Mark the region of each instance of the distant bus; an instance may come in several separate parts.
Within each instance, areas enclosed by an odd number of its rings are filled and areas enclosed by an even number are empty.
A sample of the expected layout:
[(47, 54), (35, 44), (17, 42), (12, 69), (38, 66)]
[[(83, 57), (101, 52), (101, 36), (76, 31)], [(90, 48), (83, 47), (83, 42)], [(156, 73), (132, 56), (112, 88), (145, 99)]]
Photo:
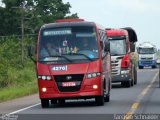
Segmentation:
[[(58, 20), (54, 23), (46, 24), (41, 27), (39, 34), (37, 43), (36, 64), (39, 90), (39, 94), (41, 101), (42, 108), (50, 107), (50, 104), (64, 104), (67, 99), (86, 99), (95, 98), (96, 105), (104, 105), (104, 102), (109, 102), (110, 98), (111, 82), (111, 67), (108, 41), (105, 32), (104, 28), (99, 26), (93, 22), (87, 22), (82, 19), (65, 19), (61, 20)], [(29, 52), (30, 58), (32, 55), (32, 49), (30, 49)]]

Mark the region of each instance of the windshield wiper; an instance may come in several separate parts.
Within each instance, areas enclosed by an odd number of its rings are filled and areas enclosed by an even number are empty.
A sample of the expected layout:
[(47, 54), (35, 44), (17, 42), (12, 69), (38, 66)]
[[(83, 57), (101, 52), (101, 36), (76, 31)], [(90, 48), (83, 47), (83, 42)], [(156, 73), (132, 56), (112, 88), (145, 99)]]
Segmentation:
[(121, 54), (117, 53), (111, 53), (112, 56), (121, 56), (127, 54), (125, 53)]
[[(65, 56), (59, 55), (56, 55), (52, 56), (47, 56), (40, 58), (42, 59), (55, 57), (61, 57), (66, 59), (67, 61), (72, 62), (72, 60)], [(53, 60), (48, 60), (46, 61), (45, 62), (51, 61), (55, 61)], [(40, 60), (40, 62), (44, 62), (44, 60)]]
[(117, 56), (121, 54), (111, 53), (112, 56)]
[(88, 56), (84, 54), (80, 53), (70, 53), (67, 55), (81, 55), (87, 58), (88, 60), (93, 61), (93, 59), (92, 59)]

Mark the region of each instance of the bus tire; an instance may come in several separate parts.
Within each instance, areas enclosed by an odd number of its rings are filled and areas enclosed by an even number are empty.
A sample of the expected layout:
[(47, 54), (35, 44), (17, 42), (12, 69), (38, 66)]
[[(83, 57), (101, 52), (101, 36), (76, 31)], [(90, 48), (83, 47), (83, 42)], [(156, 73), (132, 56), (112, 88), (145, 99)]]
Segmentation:
[(104, 96), (97, 96), (95, 99), (96, 104), (99, 106), (103, 106), (104, 104)]
[(136, 86), (137, 82), (137, 70), (133, 70), (135, 71), (134, 74), (134, 83)]
[(157, 68), (155, 67), (157, 66), (152, 66), (153, 69)]
[(125, 87), (130, 88), (131, 86), (131, 81), (127, 81), (125, 85)]
[(41, 107), (44, 108), (48, 108), (49, 106), (49, 100), (47, 99), (41, 99)]
[(134, 84), (134, 79), (132, 79), (131, 82), (131, 86), (135, 85)]
[(109, 102), (110, 100), (110, 94), (107, 94), (104, 100), (105, 102)]
[(139, 69), (143, 69), (143, 67), (141, 66), (139, 66)]
[(134, 77), (135, 71), (135, 67), (133, 63), (131, 73), (133, 75), (130, 76), (131, 80), (131, 86), (134, 86), (135, 76)]
[[(111, 87), (111, 83), (109, 82), (108, 88), (108, 92), (105, 96), (104, 98), (104, 102), (109, 102), (110, 100), (110, 93)], [(111, 78), (110, 77), (110, 79), (111, 79)]]
[[(133, 86), (134, 84), (134, 70), (132, 70), (132, 75), (130, 76), (131, 80), (130, 82), (130, 86)], [(129, 84), (129, 83), (128, 82), (128, 84)]]

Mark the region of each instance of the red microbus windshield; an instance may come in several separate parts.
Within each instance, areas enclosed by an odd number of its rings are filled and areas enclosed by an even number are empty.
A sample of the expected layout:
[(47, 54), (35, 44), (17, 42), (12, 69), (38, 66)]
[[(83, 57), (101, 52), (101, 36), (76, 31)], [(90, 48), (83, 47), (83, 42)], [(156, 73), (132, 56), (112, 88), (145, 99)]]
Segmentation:
[(92, 61), (96, 60), (99, 58), (98, 43), (96, 34), (96, 30), (94, 27), (86, 26), (71, 26), (73, 27), (68, 27), (50, 28), (42, 29), (40, 33), (40, 37), (38, 57), (38, 61), (43, 63), (50, 64), (55, 64), (80, 63)]

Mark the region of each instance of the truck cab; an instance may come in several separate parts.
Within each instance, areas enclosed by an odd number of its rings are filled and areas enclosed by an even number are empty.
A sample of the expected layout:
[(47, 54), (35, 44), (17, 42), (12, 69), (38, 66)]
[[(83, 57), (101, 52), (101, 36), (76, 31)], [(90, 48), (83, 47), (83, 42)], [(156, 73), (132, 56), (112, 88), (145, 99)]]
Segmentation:
[(125, 29), (106, 29), (106, 33), (108, 37), (110, 45), (111, 60), (112, 66), (112, 83), (121, 82), (121, 85), (126, 87), (130, 87), (137, 83), (137, 72), (136, 65), (133, 59), (133, 55), (132, 55), (135, 51), (135, 43), (137, 40), (137, 38), (135, 33), (131, 28), (127, 29), (129, 28)]
[(109, 102), (110, 98), (111, 82), (111, 65), (109, 47), (108, 40), (106, 36), (105, 29), (93, 22), (88, 22), (81, 19), (64, 19), (62, 20), (58, 20), (54, 23), (46, 24), (42, 26), (39, 32), (37, 43), (36, 62), (35, 60), (36, 65), (38, 84), (39, 90), (39, 94), (41, 101), (42, 108), (50, 107), (50, 104), (64, 104), (67, 99), (86, 99), (95, 98), (96, 105), (104, 105), (104, 102)]
[(157, 63), (156, 62), (157, 58), (156, 53), (157, 49), (156, 51), (156, 46), (148, 42), (143, 42), (145, 43), (141, 43), (137, 48), (138, 54), (138, 63), (139, 69), (143, 69), (145, 67), (149, 67), (156, 68)]

